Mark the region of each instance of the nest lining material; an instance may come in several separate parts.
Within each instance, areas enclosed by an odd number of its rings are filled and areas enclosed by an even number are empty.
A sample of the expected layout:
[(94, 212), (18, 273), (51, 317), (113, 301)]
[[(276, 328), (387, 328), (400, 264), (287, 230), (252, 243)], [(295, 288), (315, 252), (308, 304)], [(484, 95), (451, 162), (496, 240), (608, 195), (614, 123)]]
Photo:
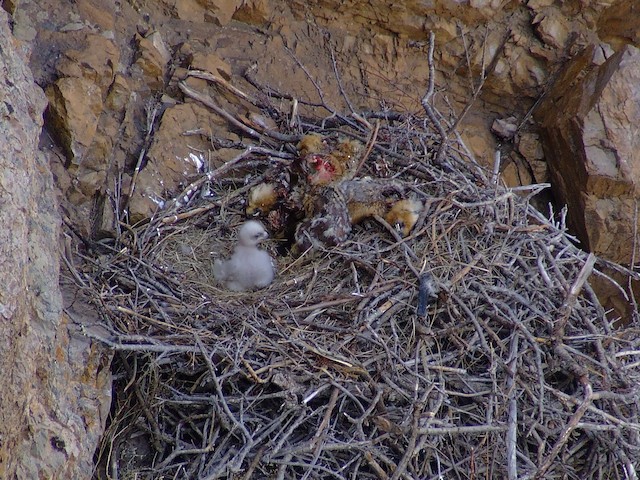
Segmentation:
[[(272, 286), (255, 292), (233, 293), (218, 287), (211, 275), (212, 253), (225, 257), (233, 243), (233, 231), (242, 221), (246, 183), (241, 194), (209, 175), (212, 200), (195, 200), (208, 182), (199, 179), (189, 190), (193, 203), (169, 207), (146, 225), (128, 229), (104, 248), (91, 276), (83, 274), (104, 314), (104, 334), (93, 335), (117, 351), (114, 363), (117, 385), (113, 413), (101, 453), (114, 471), (142, 478), (420, 478), (633, 478), (639, 459), (638, 330), (635, 324), (613, 330), (586, 278), (596, 270), (594, 258), (575, 247), (562, 222), (550, 221), (529, 205), (528, 199), (491, 181), (458, 141), (445, 143), (420, 118), (407, 116), (401, 121), (382, 121), (376, 145), (361, 174), (381, 178), (376, 162), (385, 165), (384, 177), (403, 182), (426, 205), (416, 225), (405, 239), (381, 219), (369, 219), (355, 226), (349, 239), (337, 248), (319, 248), (299, 257), (278, 255), (274, 240), (265, 246), (278, 258), (278, 274)], [(258, 183), (266, 166), (279, 161), (285, 140), (270, 148), (251, 147), (217, 172), (244, 172), (249, 185)], [(420, 274), (429, 271), (441, 290), (424, 317), (415, 315)], [(315, 124), (306, 128), (322, 134), (342, 133), (366, 139), (366, 128), (340, 118), (330, 131)], [(147, 454), (135, 459), (132, 443), (145, 444)]]

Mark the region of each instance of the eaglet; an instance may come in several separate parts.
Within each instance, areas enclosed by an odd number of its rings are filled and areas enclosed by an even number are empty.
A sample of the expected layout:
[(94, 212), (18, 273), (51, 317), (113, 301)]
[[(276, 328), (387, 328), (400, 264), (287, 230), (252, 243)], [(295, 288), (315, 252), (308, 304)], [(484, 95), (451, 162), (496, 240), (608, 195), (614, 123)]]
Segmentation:
[(258, 248), (258, 244), (268, 237), (268, 233), (260, 222), (252, 221), (245, 222), (240, 228), (238, 234), (238, 242), (231, 257), (227, 261), (215, 260), (213, 271), (216, 280), (230, 290), (239, 292), (267, 287), (274, 279), (274, 264), (270, 255), (265, 251)]

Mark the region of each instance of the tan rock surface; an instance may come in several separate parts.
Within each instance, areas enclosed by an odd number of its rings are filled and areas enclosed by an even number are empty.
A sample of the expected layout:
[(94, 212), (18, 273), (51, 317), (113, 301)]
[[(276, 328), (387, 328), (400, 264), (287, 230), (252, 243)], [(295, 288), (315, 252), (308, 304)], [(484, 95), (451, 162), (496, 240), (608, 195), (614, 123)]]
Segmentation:
[(533, 183), (544, 183), (548, 181), (550, 175), (547, 163), (545, 159), (543, 148), (538, 134), (526, 132), (518, 136), (518, 142), (517, 147), (519, 152), (529, 164), (533, 177)]
[(178, 18), (189, 21), (213, 23), (219, 26), (227, 25), (231, 20), (234, 14), (243, 3), (241, 0), (234, 0), (221, 2), (210, 0), (163, 0), (161, 3), (174, 10)]
[(554, 48), (563, 48), (566, 44), (568, 37), (570, 24), (565, 16), (556, 8), (549, 8), (537, 14), (533, 21), (536, 31), (544, 43)]
[(137, 35), (136, 39), (138, 46), (138, 57), (135, 63), (142, 71), (147, 80), (148, 85), (153, 91), (161, 90), (164, 85), (164, 77), (171, 59), (171, 55), (160, 33), (156, 31), (151, 33), (145, 37)]
[(60, 78), (46, 90), (49, 101), (48, 115), (52, 124), (52, 131), (60, 140), (72, 162), (77, 165), (81, 164), (87, 150), (91, 145), (97, 132), (99, 119), (103, 111), (104, 98), (108, 88), (112, 83), (119, 57), (119, 51), (112, 41), (100, 35), (87, 35), (86, 46), (83, 50), (68, 50), (64, 58), (56, 65)]
[(597, 31), (600, 38), (608, 43), (617, 50), (621, 47), (630, 43), (640, 48), (640, 15), (638, 15), (638, 3), (634, 0), (617, 0), (619, 1), (603, 4), (608, 7), (598, 19), (597, 26)]
[(3, 140), (0, 145), (0, 183), (3, 189), (3, 203), (0, 214), (3, 227), (0, 232), (2, 256), (1, 314), (4, 320), (0, 344), (0, 360), (4, 374), (0, 382), (0, 478), (22, 479), (51, 478), (87, 478), (87, 472), (93, 471), (92, 458), (97, 441), (103, 429), (110, 400), (110, 373), (105, 367), (110, 361), (101, 346), (93, 345), (80, 335), (62, 309), (63, 304), (59, 285), (59, 251), (60, 217), (57, 210), (52, 178), (45, 158), (37, 149), (46, 100), (41, 89), (35, 85), (22, 55), (18, 53), (8, 25), (6, 13), (0, 9), (0, 74), (4, 80), (0, 84), (2, 118), (0, 130)]
[(207, 110), (201, 106), (191, 103), (169, 107), (164, 113), (153, 142), (148, 153), (148, 163), (138, 176), (134, 195), (131, 199), (130, 212), (133, 221), (136, 222), (149, 217), (178, 191), (180, 187), (185, 188), (197, 172), (201, 172), (210, 167), (211, 157), (207, 150), (209, 145), (198, 137), (189, 137), (189, 141), (177, 141), (183, 132), (200, 129), (204, 125), (213, 125), (215, 120)]
[(541, 111), (543, 138), (556, 193), (569, 208), (569, 220), (585, 247), (595, 253), (616, 262), (626, 263), (631, 260), (635, 226), (634, 222), (640, 178), (640, 138), (636, 133), (640, 120), (640, 50), (627, 45), (598, 67), (586, 61), (597, 51), (592, 46), (568, 67), (574, 82), (560, 82), (551, 93)]

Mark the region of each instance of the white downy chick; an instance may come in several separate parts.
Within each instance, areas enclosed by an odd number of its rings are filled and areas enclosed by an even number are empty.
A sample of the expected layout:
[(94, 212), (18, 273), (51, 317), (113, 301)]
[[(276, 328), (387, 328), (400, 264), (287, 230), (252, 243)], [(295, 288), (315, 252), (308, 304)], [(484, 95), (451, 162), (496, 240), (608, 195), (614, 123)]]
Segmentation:
[(267, 287), (274, 279), (274, 265), (271, 256), (265, 251), (258, 248), (258, 244), (268, 237), (268, 233), (260, 222), (252, 220), (241, 225), (238, 234), (238, 242), (231, 257), (227, 261), (215, 260), (213, 271), (215, 278), (230, 290), (238, 292)]

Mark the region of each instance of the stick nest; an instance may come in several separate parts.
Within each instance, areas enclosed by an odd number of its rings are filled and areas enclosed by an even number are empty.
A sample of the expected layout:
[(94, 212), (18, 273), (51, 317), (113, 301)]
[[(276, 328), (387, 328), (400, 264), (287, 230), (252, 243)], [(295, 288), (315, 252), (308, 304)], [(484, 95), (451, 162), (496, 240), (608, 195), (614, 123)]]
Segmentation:
[[(196, 180), (144, 226), (127, 226), (115, 238), (102, 241), (80, 275), (103, 314), (102, 326), (88, 334), (114, 349), (115, 396), (110, 421), (99, 456), (111, 478), (334, 478), (338, 479), (519, 478), (633, 478), (639, 457), (639, 334), (635, 324), (613, 329), (586, 278), (599, 272), (594, 258), (575, 247), (561, 217), (548, 219), (528, 204), (536, 188), (519, 193), (501, 186), (472, 160), (454, 133), (443, 139), (446, 121), (423, 101), (427, 116), (379, 114), (379, 126), (374, 140), (366, 122), (335, 114), (329, 121), (307, 120), (279, 139), (266, 134), (261, 147), (246, 145), (235, 159)], [(247, 188), (261, 181), (266, 170), (276, 164), (295, 162), (292, 136), (302, 132), (347, 135), (373, 147), (359, 175), (400, 180), (425, 206), (417, 224), (406, 238), (378, 218), (356, 225), (348, 241), (332, 249), (318, 249), (300, 256), (278, 254), (276, 242), (266, 243), (278, 261), (277, 279), (266, 289), (248, 293), (227, 292), (211, 278), (212, 254), (225, 257), (233, 244), (235, 228), (242, 222)], [(419, 278), (429, 272), (440, 292), (423, 317), (416, 314)]]

